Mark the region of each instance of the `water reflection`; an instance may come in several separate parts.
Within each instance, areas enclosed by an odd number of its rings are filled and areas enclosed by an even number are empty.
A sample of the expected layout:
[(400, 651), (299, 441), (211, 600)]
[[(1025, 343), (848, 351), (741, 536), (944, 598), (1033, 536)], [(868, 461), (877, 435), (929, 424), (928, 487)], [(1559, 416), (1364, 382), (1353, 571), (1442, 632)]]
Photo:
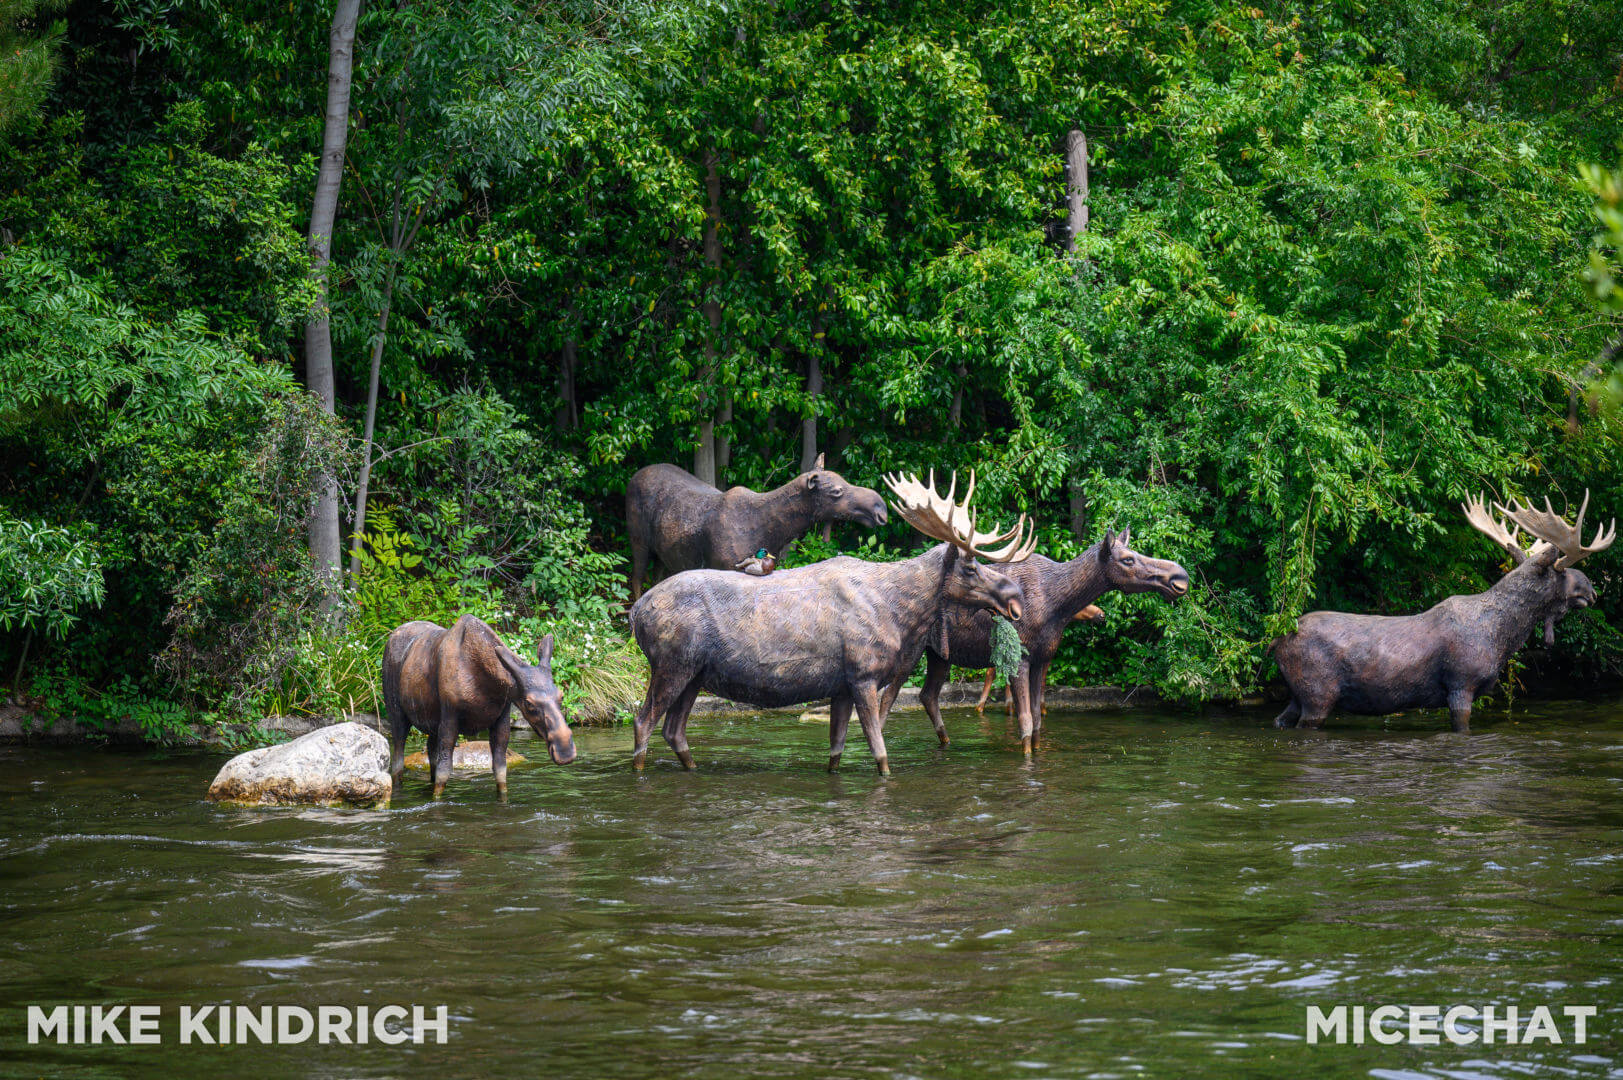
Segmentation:
[(268, 1076), (424, 1076), (499, 1069), (579, 1075), (933, 1076), (1242, 1075), (1584, 1075), (1612, 1069), (1608, 1046), (1518, 1048), (1490, 1058), (1479, 1048), (1308, 1047), (1301, 1038), (1305, 1003), (1591, 999), (1606, 1017), (1618, 1007), (1623, 734), (1616, 707), (1559, 706), (1481, 721), (1479, 734), (1459, 739), (1411, 717), (1309, 734), (1273, 732), (1265, 714), (1050, 713), (1040, 753), (1024, 759), (1002, 714), (948, 710), (953, 746), (941, 750), (923, 716), (899, 714), (887, 733), (895, 776), (880, 782), (858, 757), (826, 774), (826, 730), (791, 715), (696, 720), (697, 773), (662, 762), (635, 776), (628, 730), (577, 730), (578, 764), (513, 771), (506, 805), (477, 777), (437, 804), (412, 779), (391, 811), (217, 809), (198, 798), (220, 761), (211, 755), (0, 749), (0, 1016), (45, 1001), (267, 1004), (390, 1001), (450, 1004), (458, 1020), (451, 1048), (285, 1047), (197, 1055), (195, 1048), (27, 1048), (11, 1023), (0, 1028), (0, 1075), (207, 1073), (244, 1065)]

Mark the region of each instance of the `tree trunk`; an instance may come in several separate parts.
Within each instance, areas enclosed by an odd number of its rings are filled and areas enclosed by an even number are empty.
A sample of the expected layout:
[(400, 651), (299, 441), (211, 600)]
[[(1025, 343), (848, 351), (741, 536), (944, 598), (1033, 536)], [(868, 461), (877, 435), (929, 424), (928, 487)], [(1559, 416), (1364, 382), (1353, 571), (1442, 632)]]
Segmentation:
[(1086, 543), (1087, 517), (1087, 499), (1081, 481), (1073, 479), (1069, 485), (1070, 528), (1078, 542)]
[(1086, 136), (1081, 130), (1073, 129), (1068, 133), (1066, 145), (1066, 161), (1068, 208), (1068, 223), (1066, 243), (1067, 252), (1075, 254), (1078, 239), (1086, 233), (1088, 225), (1088, 203), (1089, 191), (1088, 150)]
[(372, 350), (363, 434), (362, 456), (355, 500), (351, 539), (352, 548), (349, 566), (349, 577), (352, 582), (360, 573), (360, 545), (364, 536), (370, 474), (373, 462), (372, 454), (379, 389), (380, 368), (392, 303), (392, 297), (398, 260), (391, 267), (385, 286), (377, 333)]
[(577, 345), (572, 329), (570, 334), (565, 340), (559, 357), (558, 372), (558, 390), (560, 402), (555, 412), (555, 429), (562, 434), (578, 428), (578, 417), (576, 391)]
[[(706, 152), (704, 159), (706, 174), (707, 208), (703, 239), (704, 256), (709, 275), (703, 309), (710, 327), (704, 350), (705, 359), (701, 377), (702, 390), (705, 396), (700, 409), (709, 410), (709, 386), (716, 376), (717, 340), (721, 323), (720, 303), (715, 294), (719, 279), (720, 255), (719, 231), (720, 215), (720, 187), (717, 153), (712, 150)], [(694, 475), (706, 483), (716, 485), (716, 451), (714, 414), (700, 421), (698, 442), (694, 457)]]
[(714, 434), (715, 450), (715, 462), (718, 488), (725, 483), (727, 471), (730, 465), (731, 447), (730, 436), (726, 428), (733, 420), (733, 397), (729, 391), (724, 398), (722, 406), (716, 417), (716, 426)]
[[(309, 227), (308, 244), (317, 291), (316, 304), (305, 328), (306, 378), (308, 388), (328, 414), (336, 415), (336, 407), (328, 287), (332, 239), (346, 149), (355, 31), (362, 0), (337, 0), (330, 31), (328, 84), (322, 148)], [(332, 580), (329, 601), (335, 593), (341, 561), (337, 483), (328, 479), (318, 494), (316, 507), (309, 526), (309, 551), (316, 566), (328, 572)]]
[[(803, 418), (801, 426), (802, 453), (800, 467), (802, 474), (812, 470), (817, 457), (817, 427), (816, 410), (823, 386), (819, 344), (814, 346), (807, 356), (806, 390), (811, 401), (812, 412)], [(820, 326), (821, 319), (814, 321), (814, 326)]]
[(967, 368), (963, 363), (955, 364), (954, 373), (956, 378), (953, 396), (949, 410), (949, 427), (956, 431), (961, 427), (962, 408), (964, 389), (968, 374)]

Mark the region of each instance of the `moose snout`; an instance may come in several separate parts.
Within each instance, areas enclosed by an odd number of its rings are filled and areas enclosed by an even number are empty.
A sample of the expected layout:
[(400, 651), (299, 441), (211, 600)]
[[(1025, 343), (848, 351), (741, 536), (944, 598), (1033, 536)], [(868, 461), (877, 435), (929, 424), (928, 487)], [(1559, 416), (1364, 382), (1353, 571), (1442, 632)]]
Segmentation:
[(571, 732), (566, 727), (560, 732), (548, 738), (548, 750), (554, 764), (565, 765), (569, 764), (575, 759), (576, 751)]
[(867, 514), (869, 527), (875, 528), (885, 525), (888, 521), (888, 510), (882, 497), (875, 494), (869, 504), (864, 508)]
[(1180, 597), (1188, 593), (1190, 586), (1189, 577), (1184, 570), (1180, 569), (1175, 571), (1168, 576), (1167, 587), (1173, 597)]
[(998, 613), (1013, 622), (1019, 622), (1023, 612), (1023, 591), (1017, 583), (1007, 582), (996, 587), (994, 591), (995, 607)]

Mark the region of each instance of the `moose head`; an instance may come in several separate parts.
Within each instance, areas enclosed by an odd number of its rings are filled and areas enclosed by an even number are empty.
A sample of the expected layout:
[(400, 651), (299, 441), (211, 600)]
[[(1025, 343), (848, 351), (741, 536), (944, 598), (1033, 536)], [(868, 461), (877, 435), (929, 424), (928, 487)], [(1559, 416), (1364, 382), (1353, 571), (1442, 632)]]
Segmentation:
[(524, 719), (538, 736), (546, 740), (551, 758), (556, 764), (569, 764), (576, 754), (571, 732), (563, 714), (561, 694), (553, 679), (551, 664), (554, 642), (553, 636), (549, 633), (541, 641), (537, 650), (538, 664), (527, 665), (505, 645), (498, 645), (497, 656), (514, 680), (511, 697)]
[(840, 474), (824, 468), (825, 455), (819, 454), (812, 469), (797, 479), (802, 485), (811, 508), (811, 520), (816, 523), (851, 522), (870, 528), (876, 528), (888, 523), (888, 514), (884, 500), (879, 494), (871, 489), (850, 484)]
[(976, 485), (973, 469), (962, 504), (955, 504), (956, 472), (952, 477), (946, 497), (936, 493), (933, 469), (927, 487), (914, 476), (888, 475), (884, 479), (897, 498), (896, 508), (899, 515), (921, 534), (951, 544), (943, 586), (945, 600), (979, 608), (988, 608), (1012, 621), (1020, 620), (1024, 599), (1022, 588), (1007, 576), (977, 561), (977, 556), (995, 564), (1024, 561), (1036, 547), (1035, 530), (1027, 536), (1024, 513), (1010, 530), (981, 532), (976, 529), (977, 520), (970, 506)]
[[(1494, 502), (1492, 514), (1482, 496), (1462, 504), (1467, 521), (1507, 553), (1515, 565), (1498, 586), (1512, 592), (1544, 622), (1546, 647), (1554, 644), (1554, 625), (1572, 609), (1587, 607), (1595, 602), (1594, 588), (1586, 574), (1573, 568), (1579, 561), (1610, 546), (1616, 538), (1616, 521), (1597, 530), (1594, 540), (1586, 547), (1581, 536), (1590, 495), (1587, 489), (1575, 523), (1569, 523), (1553, 510), (1548, 497), (1543, 511), (1513, 500), (1509, 507)], [(1536, 541), (1531, 548), (1524, 548), (1519, 535), (1524, 528)]]
[(1157, 592), (1167, 600), (1177, 600), (1189, 591), (1189, 576), (1181, 565), (1173, 561), (1152, 558), (1135, 551), (1130, 546), (1131, 530), (1118, 533), (1107, 532), (1098, 546), (1098, 560), (1108, 588), (1126, 593)]

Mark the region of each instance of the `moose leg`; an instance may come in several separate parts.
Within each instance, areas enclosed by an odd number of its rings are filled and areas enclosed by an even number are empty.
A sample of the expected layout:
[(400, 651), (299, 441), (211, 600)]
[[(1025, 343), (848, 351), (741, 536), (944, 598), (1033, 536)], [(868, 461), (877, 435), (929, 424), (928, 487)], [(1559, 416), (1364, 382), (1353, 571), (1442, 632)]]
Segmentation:
[(837, 771), (844, 748), (853, 702), (850, 697), (836, 697), (831, 700), (830, 713), (830, 748), (828, 769), (831, 773)]
[(1043, 716), (1044, 681), (1047, 667), (1028, 662), (1028, 697), (1032, 718), (1032, 746), (1036, 746), (1040, 740)]
[(867, 742), (877, 764), (878, 771), (881, 776), (889, 776), (888, 757), (882, 734), (883, 718), (878, 709), (878, 688), (871, 686), (854, 688), (854, 705)]
[(985, 674), (982, 690), (976, 705), (977, 712), (984, 712), (984, 707), (994, 687), (996, 668), (988, 668)]
[(689, 680), (685, 675), (679, 680), (666, 673), (655, 672), (651, 677), (642, 708), (634, 723), (634, 743), (633, 768), (640, 772), (644, 767), (649, 739), (655, 719), (668, 711), (670, 707), (686, 687)]
[(642, 590), (642, 582), (645, 576), (649, 560), (647, 547), (632, 539), (632, 566), (629, 577), (631, 602), (634, 604), (640, 597)]
[(507, 794), (507, 751), (511, 729), (511, 714), (507, 713), (491, 726), (489, 738), (493, 775), (495, 780), (499, 799), (505, 801)]
[(1023, 752), (1029, 755), (1034, 745), (1030, 693), (1030, 678), (1027, 664), (1022, 663), (1021, 667), (1009, 684), (1009, 688), (1020, 733)]
[(403, 709), (397, 704), (392, 703), (387, 711), (390, 728), (391, 758), (390, 769), (392, 788), (399, 789), (404, 767), (405, 748), (406, 740), (410, 730), (410, 723)]
[(1274, 727), (1283, 729), (1296, 726), (1298, 720), (1302, 713), (1302, 709), (1297, 700), (1293, 697), (1285, 708), (1274, 720)]
[(1474, 695), (1468, 688), (1449, 692), (1449, 706), (1451, 717), (1452, 730), (1457, 733), (1470, 733), (1470, 719)]
[(451, 775), (454, 749), (458, 736), (458, 721), (455, 712), (442, 708), (441, 715), (433, 744), (430, 748), (431, 778), (433, 786), (433, 798), (440, 798)]
[(686, 723), (700, 688), (700, 679), (695, 677), (676, 699), (666, 712), (662, 730), (663, 736), (686, 770), (693, 770), (696, 766), (690, 753), (685, 734)]
[(920, 693), (920, 699), (933, 725), (941, 746), (950, 745), (950, 739), (945, 729), (939, 705), (939, 694), (950, 673), (950, 662), (930, 652), (927, 656), (927, 670), (923, 686)]

